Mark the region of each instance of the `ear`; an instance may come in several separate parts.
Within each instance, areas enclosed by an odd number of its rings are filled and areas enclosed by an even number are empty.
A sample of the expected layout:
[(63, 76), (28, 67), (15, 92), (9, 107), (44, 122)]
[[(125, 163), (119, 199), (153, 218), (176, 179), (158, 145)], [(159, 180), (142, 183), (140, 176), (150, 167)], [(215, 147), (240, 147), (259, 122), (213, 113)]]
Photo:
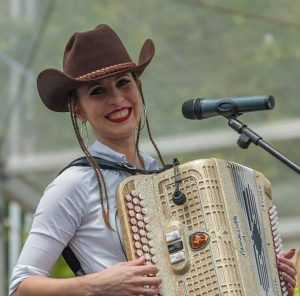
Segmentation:
[(79, 119), (79, 120), (83, 122), (87, 121), (86, 117), (83, 110), (82, 109), (79, 105), (76, 105), (72, 111), (74, 116)]

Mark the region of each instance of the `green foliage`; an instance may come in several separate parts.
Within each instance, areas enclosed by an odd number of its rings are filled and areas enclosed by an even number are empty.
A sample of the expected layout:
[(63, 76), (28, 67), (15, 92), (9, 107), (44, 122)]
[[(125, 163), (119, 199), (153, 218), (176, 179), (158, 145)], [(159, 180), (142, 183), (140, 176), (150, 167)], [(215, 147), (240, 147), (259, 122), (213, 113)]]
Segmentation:
[(65, 262), (61, 255), (60, 256), (53, 268), (51, 273), (51, 277), (58, 278), (69, 278), (74, 276), (72, 272)]

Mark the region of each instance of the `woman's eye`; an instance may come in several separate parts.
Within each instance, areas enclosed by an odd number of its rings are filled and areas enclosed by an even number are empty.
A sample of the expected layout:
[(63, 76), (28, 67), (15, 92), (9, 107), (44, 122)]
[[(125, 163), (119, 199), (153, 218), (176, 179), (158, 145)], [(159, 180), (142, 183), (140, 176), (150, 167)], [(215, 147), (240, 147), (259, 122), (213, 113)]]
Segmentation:
[(117, 82), (117, 86), (123, 86), (129, 83), (131, 81), (127, 79), (121, 79)]
[(104, 89), (100, 87), (97, 87), (93, 89), (90, 94), (91, 96), (96, 95), (102, 94), (104, 91)]

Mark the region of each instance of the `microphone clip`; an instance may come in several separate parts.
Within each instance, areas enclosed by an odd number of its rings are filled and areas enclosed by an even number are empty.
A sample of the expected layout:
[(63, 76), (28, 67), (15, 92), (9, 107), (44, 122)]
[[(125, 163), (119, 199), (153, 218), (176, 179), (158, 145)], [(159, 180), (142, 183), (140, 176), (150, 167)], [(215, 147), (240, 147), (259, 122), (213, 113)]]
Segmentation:
[(236, 117), (241, 115), (244, 113), (238, 112), (238, 107), (236, 103), (232, 100), (228, 99), (223, 99), (217, 103), (215, 107), (215, 111), (219, 114), (227, 118), (233, 117), (237, 118)]
[(175, 182), (175, 191), (174, 191), (172, 199), (174, 203), (175, 204), (179, 206), (179, 205), (183, 205), (186, 201), (186, 197), (184, 193), (179, 189), (179, 184), (180, 184), (182, 180), (178, 177), (179, 172), (178, 171), (178, 165), (180, 164), (177, 158), (174, 158), (173, 163), (174, 174)]

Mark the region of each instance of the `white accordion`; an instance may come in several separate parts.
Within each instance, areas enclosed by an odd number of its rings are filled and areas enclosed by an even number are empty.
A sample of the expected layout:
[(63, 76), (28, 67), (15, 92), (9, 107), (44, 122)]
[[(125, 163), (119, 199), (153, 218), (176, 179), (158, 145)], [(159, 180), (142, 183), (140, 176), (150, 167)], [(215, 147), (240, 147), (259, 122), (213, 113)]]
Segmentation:
[[(278, 221), (276, 208), (272, 203), (270, 183), (261, 173), (229, 161), (214, 159), (204, 159), (186, 163), (157, 174), (132, 176), (124, 180), (117, 189), (118, 210), (121, 222), (126, 253), (129, 261), (144, 255), (147, 261), (157, 265), (162, 282), (160, 296), (199, 296), (230, 295), (260, 296), (288, 295), (285, 283), (280, 276), (276, 264), (276, 258), (282, 251), (281, 239), (278, 230)], [(183, 193), (185, 198), (179, 202), (174, 202), (174, 194)]]

